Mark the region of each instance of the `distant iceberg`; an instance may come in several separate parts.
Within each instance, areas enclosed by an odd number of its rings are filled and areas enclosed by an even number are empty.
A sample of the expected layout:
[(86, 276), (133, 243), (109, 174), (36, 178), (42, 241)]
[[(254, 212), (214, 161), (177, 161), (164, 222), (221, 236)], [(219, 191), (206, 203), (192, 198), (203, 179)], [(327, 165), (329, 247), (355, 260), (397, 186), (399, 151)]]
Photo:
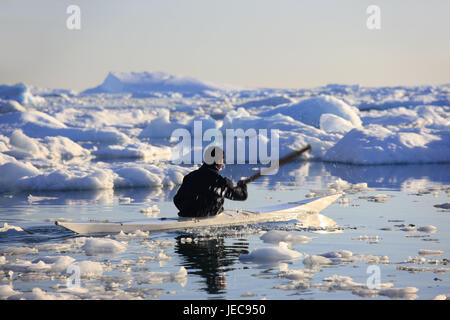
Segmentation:
[(20, 83), (13, 85), (0, 85), (0, 99), (5, 100), (14, 100), (22, 104), (37, 104), (45, 102), (45, 99), (39, 96), (34, 96), (31, 92), (28, 86), (22, 83)]
[(102, 84), (94, 88), (88, 89), (82, 92), (82, 94), (113, 93), (130, 93), (139, 96), (156, 92), (161, 93), (179, 93), (185, 96), (191, 96), (197, 94), (210, 94), (207, 92), (222, 91), (233, 89), (233, 87), (225, 86), (221, 86), (207, 82), (201, 81), (192, 77), (173, 75), (161, 72), (110, 72)]

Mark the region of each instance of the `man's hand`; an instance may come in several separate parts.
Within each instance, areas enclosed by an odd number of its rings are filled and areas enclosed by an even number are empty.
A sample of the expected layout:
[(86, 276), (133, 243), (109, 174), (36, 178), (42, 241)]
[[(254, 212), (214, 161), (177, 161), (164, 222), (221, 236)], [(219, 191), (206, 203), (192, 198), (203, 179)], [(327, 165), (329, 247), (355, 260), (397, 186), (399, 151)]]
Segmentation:
[(245, 180), (241, 180), (237, 182), (237, 186), (241, 188), (246, 188), (247, 186), (247, 184), (243, 181)]

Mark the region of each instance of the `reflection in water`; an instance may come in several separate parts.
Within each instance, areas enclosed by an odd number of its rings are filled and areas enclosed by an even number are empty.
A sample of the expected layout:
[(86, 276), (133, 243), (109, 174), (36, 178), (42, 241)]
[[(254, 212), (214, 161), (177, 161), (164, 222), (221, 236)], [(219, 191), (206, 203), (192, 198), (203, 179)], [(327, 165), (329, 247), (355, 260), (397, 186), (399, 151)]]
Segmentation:
[[(395, 165), (376, 165), (368, 166), (321, 162), (306, 162), (301, 160), (287, 164), (280, 168), (275, 175), (264, 176), (257, 182), (269, 187), (275, 187), (279, 182), (297, 185), (314, 184), (325, 184), (340, 178), (353, 184), (363, 182), (367, 183), (369, 187), (376, 188), (393, 188), (408, 191), (416, 187), (420, 188), (424, 185), (435, 184), (448, 184), (450, 181), (450, 164)], [(259, 167), (256, 165), (244, 164), (246, 165), (227, 165), (221, 174), (230, 178), (234, 181), (238, 181), (243, 177), (248, 177), (259, 171)]]
[(225, 275), (227, 271), (233, 270), (233, 267), (231, 267), (241, 254), (248, 254), (248, 242), (245, 240), (241, 240), (230, 245), (225, 245), (225, 239), (221, 237), (213, 238), (195, 238), (195, 239), (184, 236), (177, 236), (176, 241), (175, 252), (181, 256), (184, 260), (183, 264), (190, 274), (198, 275), (205, 279), (205, 283), (206, 287), (202, 288), (209, 294), (222, 294), (226, 292), (226, 279)]
[(110, 205), (118, 201), (119, 198), (131, 198), (135, 202), (171, 201), (176, 191), (176, 188), (166, 188), (141, 188), (119, 189), (118, 190), (108, 189), (76, 191), (37, 191), (23, 192), (15, 194), (5, 193), (0, 195), (0, 205), (4, 207), (18, 205), (30, 204), (49, 205), (84, 205), (95, 204)]

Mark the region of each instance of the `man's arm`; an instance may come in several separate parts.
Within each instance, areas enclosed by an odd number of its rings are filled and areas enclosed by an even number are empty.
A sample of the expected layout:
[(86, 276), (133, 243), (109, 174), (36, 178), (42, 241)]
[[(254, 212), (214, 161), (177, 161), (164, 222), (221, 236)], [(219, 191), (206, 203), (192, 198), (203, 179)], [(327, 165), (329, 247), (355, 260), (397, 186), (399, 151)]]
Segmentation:
[(247, 191), (247, 187), (246, 183), (238, 182), (237, 186), (234, 186), (232, 181), (224, 177), (226, 185), (225, 194), (224, 193), (225, 198), (232, 200), (237, 200), (242, 201), (247, 199), (248, 195)]

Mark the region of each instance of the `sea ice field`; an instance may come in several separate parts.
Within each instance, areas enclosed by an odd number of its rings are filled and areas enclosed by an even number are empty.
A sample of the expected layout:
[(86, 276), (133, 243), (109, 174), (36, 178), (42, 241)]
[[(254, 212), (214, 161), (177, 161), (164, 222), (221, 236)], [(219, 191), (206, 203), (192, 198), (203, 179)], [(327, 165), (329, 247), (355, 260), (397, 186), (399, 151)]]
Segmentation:
[[(0, 299), (378, 299), (450, 299), (450, 268), (448, 264), (450, 239), (450, 85), (381, 87), (333, 84), (307, 89), (246, 88), (209, 83), (197, 79), (158, 72), (111, 72), (99, 86), (81, 92), (65, 89), (41, 88), (26, 84), (0, 85)], [(274, 146), (281, 157), (310, 143), (311, 152), (250, 184), (246, 202), (225, 201), (225, 207), (250, 209), (342, 192), (342, 198), (320, 212), (337, 223), (332, 228), (312, 228), (293, 221), (174, 232), (147, 233), (142, 231), (99, 236), (78, 235), (55, 225), (54, 221), (118, 221), (176, 217), (177, 212), (172, 199), (185, 174), (198, 167), (199, 163), (180, 163), (180, 159), (196, 160), (194, 153), (212, 143), (203, 134), (208, 132), (225, 134), (230, 129), (240, 129), (258, 138), (258, 152), (266, 147), (269, 155)], [(227, 163), (221, 174), (236, 182), (269, 165), (262, 162), (262, 153), (246, 152), (243, 163)], [(179, 149), (179, 140), (172, 135), (178, 128), (193, 135), (191, 155)], [(246, 137), (237, 137), (249, 148)], [(277, 130), (274, 135), (263, 131)]]

